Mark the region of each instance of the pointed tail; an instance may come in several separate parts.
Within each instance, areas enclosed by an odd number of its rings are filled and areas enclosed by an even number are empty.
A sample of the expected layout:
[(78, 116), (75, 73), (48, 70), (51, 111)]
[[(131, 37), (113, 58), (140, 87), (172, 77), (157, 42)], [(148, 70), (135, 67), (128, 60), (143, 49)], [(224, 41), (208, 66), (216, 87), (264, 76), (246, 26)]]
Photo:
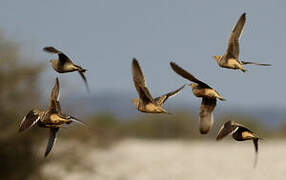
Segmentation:
[(244, 69), (240, 69), (241, 71), (245, 73), (247, 70), (243, 68)]
[(87, 69), (80, 68), (79, 71), (84, 73), (85, 71), (86, 73)]
[(78, 71), (81, 77), (84, 81), (86, 88), (88, 92), (89, 94), (90, 92), (90, 91), (88, 83), (86, 78), (84, 74), (84, 72), (88, 71), (86, 69), (82, 69)]
[(253, 139), (253, 141), (255, 149), (255, 155), (254, 168), (256, 168), (258, 157), (258, 140), (261, 138), (257, 138)]
[(226, 99), (225, 98), (220, 96), (221, 97), (217, 97), (218, 99), (222, 101), (226, 101)]
[(260, 63), (250, 62), (242, 61), (240, 62), (244, 65), (247, 64), (251, 64), (263, 66), (273, 66), (270, 64), (266, 64)]
[(79, 119), (72, 116), (70, 116), (72, 122), (74, 122), (86, 127), (87, 127), (87, 125), (84, 121), (80, 120)]

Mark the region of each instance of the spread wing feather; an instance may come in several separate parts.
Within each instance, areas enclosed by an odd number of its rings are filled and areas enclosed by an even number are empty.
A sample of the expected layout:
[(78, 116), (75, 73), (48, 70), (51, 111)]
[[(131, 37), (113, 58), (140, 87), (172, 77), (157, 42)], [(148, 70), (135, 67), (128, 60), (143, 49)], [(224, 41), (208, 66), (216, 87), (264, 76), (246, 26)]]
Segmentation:
[(239, 40), (245, 24), (246, 20), (246, 13), (243, 13), (237, 22), (233, 29), (229, 38), (228, 43), (226, 54), (226, 59), (233, 58), (237, 60), (239, 60), (239, 50), (240, 52), (239, 44)]
[(163, 105), (166, 100), (170, 97), (175, 95), (181, 91), (185, 86), (184, 84), (183, 86), (182, 86), (179, 88), (175, 90), (165, 94), (161, 96), (154, 99), (155, 103), (159, 105)]
[(202, 87), (208, 88), (212, 88), (209, 86), (205, 83), (199, 80), (193, 76), (193, 75), (182, 68), (175, 63), (173, 62), (170, 63), (172, 69), (178, 74), (184, 78), (189, 80), (198, 84)]
[(59, 129), (60, 128), (50, 128), (50, 134), (48, 142), (44, 156), (47, 157), (51, 150), (54, 144), (56, 139), (56, 135)]
[(43, 50), (50, 53), (58, 54), (59, 60), (61, 64), (65, 64), (67, 62), (72, 63), (72, 62), (68, 56), (67, 56), (62, 52), (55, 48), (51, 46), (47, 47), (44, 47)]
[(146, 85), (146, 83), (144, 75), (137, 60), (135, 59), (133, 59), (132, 66), (132, 72), (134, 84), (137, 91), (141, 100), (143, 100), (144, 103), (153, 103), (154, 101)]
[(19, 132), (23, 131), (34, 126), (40, 119), (40, 116), (38, 112), (34, 109), (30, 111), (22, 120), (19, 127)]
[(61, 111), (61, 109), (59, 101), (59, 93), (60, 89), (59, 82), (58, 78), (56, 78), (56, 81), (52, 89), (50, 97), (49, 107), (49, 111), (57, 113), (60, 113)]

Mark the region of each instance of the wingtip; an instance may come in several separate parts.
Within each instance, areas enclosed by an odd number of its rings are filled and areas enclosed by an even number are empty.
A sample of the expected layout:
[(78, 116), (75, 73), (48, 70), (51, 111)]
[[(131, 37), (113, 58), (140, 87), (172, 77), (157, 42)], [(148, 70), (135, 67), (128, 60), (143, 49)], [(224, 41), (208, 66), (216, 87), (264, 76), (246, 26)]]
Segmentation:
[(43, 51), (50, 53), (57, 53), (58, 54), (62, 52), (52, 46), (47, 46), (43, 48)]
[(55, 83), (53, 88), (60, 88), (59, 81), (58, 77), (56, 77)]
[(172, 66), (176, 65), (176, 63), (172, 61), (170, 63), (171, 67)]
[(45, 47), (41, 50), (46, 51), (48, 51), (46, 50), (52, 47), (48, 46), (46, 47)]
[(246, 12), (245, 12), (241, 15), (241, 19), (247, 20), (246, 19)]
[(59, 84), (59, 80), (57, 76), (56, 79), (56, 83)]
[(44, 158), (48, 158), (47, 157), (49, 153), (45, 153), (44, 156)]
[(133, 58), (132, 61), (132, 65), (139, 65), (139, 63), (137, 59), (135, 58)]
[(177, 69), (179, 67), (175, 62), (171, 61), (170, 64), (171, 68), (175, 71), (175, 69)]
[(47, 157), (51, 151), (51, 148), (50, 150), (46, 150), (44, 154), (44, 158), (48, 158)]
[(133, 58), (132, 60), (132, 64), (138, 64), (139, 65), (138, 59), (137, 58)]
[(20, 126), (18, 130), (18, 132), (23, 132), (26, 128), (21, 125)]
[(43, 48), (43, 51), (50, 52), (52, 48), (53, 49), (56, 49), (52, 46), (47, 46)]

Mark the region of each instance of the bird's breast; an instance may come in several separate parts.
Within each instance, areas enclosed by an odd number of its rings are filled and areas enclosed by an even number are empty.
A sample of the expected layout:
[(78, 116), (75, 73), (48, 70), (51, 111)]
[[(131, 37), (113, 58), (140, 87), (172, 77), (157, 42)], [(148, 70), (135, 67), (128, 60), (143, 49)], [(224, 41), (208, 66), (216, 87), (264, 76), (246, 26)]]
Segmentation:
[(235, 69), (240, 68), (242, 66), (239, 62), (238, 60), (231, 58), (229, 59), (228, 59), (224, 65), (225, 67)]
[(50, 123), (55, 124), (61, 124), (70, 122), (70, 120), (64, 118), (59, 116), (58, 114), (51, 114), (50, 117)]
[(156, 105), (152, 104), (154, 103), (150, 103), (145, 106), (146, 111), (151, 112), (157, 111), (155, 110), (157, 109)]
[(193, 90), (193, 94), (198, 97), (208, 97), (213, 98), (218, 96), (217, 92), (213, 89), (207, 88), (194, 88)]
[(205, 89), (203, 88), (193, 88), (192, 90), (193, 94), (197, 97), (201, 97), (205, 96)]
[(66, 72), (71, 72), (79, 70), (78, 69), (74, 64), (70, 63), (65, 63), (63, 67), (63, 71)]

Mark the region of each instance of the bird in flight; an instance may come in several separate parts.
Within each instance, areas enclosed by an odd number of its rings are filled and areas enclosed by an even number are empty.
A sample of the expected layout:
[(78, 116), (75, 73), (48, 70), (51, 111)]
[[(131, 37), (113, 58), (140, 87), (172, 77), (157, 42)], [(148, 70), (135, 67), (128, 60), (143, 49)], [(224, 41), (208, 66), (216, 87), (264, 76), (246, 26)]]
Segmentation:
[(133, 103), (137, 109), (138, 110), (142, 112), (149, 113), (168, 113), (162, 106), (168, 98), (175, 95), (181, 91), (184, 87), (185, 85), (182, 86), (176, 90), (170, 92), (163, 95), (159, 97), (153, 98), (150, 93), (147, 87), (144, 75), (137, 60), (134, 58), (132, 62), (132, 70), (133, 80), (134, 84), (139, 96), (139, 99), (136, 98), (132, 99)]
[(246, 13), (243, 13), (237, 22), (232, 31), (228, 41), (227, 49), (224, 55), (222, 56), (214, 56), (214, 58), (217, 62), (220, 67), (231, 69), (238, 69), (244, 72), (248, 71), (244, 68), (244, 66), (242, 65), (251, 64), (263, 66), (271, 66), (271, 64), (262, 64), (253, 62), (249, 62), (240, 60), (239, 55), (240, 48), (239, 45), (239, 40), (245, 24), (246, 20)]
[(233, 139), (234, 139), (237, 141), (253, 140), (255, 151), (255, 158), (254, 167), (255, 167), (257, 163), (258, 145), (258, 140), (263, 138), (258, 137), (255, 133), (244, 126), (234, 121), (228, 121), (224, 123), (220, 129), (216, 138), (216, 140), (220, 140), (224, 138), (224, 137), (228, 135), (232, 135)]
[(89, 92), (89, 88), (85, 74), (84, 74), (87, 70), (78, 65), (74, 64), (71, 59), (62, 52), (57, 49), (53, 47), (44, 47), (43, 49), (45, 52), (57, 54), (58, 55), (58, 59), (51, 59), (50, 62), (54, 70), (58, 72), (59, 73), (65, 73), (69, 72), (78, 71), (80, 75), (84, 81), (88, 92)]
[(191, 74), (173, 62), (170, 63), (172, 69), (178, 74), (184, 78), (189, 80), (190, 81), (194, 82), (189, 85), (192, 89), (193, 94), (197, 97), (201, 97), (202, 99), (200, 110), (199, 121), (199, 129), (201, 134), (207, 134), (211, 128), (213, 124), (213, 112), (215, 108), (217, 100), (218, 99), (222, 101), (226, 100), (215, 90), (205, 83), (201, 81), (196, 78)]
[(85, 125), (83, 122), (76, 118), (72, 116), (62, 113), (61, 108), (59, 101), (59, 90), (60, 90), (58, 78), (56, 78), (56, 81), (52, 90), (50, 97), (48, 110), (41, 110), (37, 108), (32, 109), (22, 120), (20, 124), (19, 131), (20, 132), (21, 132), (34, 126), (37, 126), (43, 128), (49, 128), (50, 130), (50, 134), (47, 147), (44, 156), (47, 157), (53, 146), (56, 138), (57, 133), (62, 126), (66, 124), (69, 124), (73, 122)]

